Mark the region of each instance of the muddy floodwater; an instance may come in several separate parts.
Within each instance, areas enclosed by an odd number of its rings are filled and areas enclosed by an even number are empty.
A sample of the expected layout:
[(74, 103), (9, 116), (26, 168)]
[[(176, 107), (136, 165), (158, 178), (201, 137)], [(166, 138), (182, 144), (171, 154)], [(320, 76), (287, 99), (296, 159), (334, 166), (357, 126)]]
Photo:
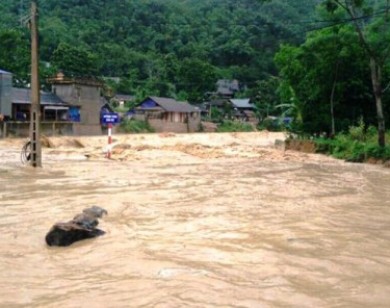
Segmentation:
[[(346, 163), (318, 155), (292, 152), (271, 146), (280, 135), (248, 134), (222, 134), (124, 136), (114, 139), (112, 161), (104, 158), (104, 138), (54, 139), (43, 150), (43, 168), (34, 169), (21, 165), (18, 154), (23, 140), (0, 141), (0, 307), (390, 307), (390, 169), (375, 165)], [(55, 222), (66, 221), (90, 205), (100, 205), (109, 212), (98, 226), (107, 232), (104, 236), (78, 242), (68, 247), (47, 247), (44, 241), (45, 234)]]

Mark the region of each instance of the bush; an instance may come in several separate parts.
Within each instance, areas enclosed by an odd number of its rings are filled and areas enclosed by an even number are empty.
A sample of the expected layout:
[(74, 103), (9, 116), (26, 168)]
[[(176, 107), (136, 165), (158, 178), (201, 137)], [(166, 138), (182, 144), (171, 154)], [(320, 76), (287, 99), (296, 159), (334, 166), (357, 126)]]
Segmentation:
[(254, 127), (251, 124), (237, 121), (223, 121), (217, 128), (216, 132), (249, 132), (254, 131)]
[(269, 118), (265, 118), (259, 125), (259, 129), (261, 130), (266, 129), (266, 130), (275, 132), (278, 131), (284, 131), (286, 128), (282, 122), (277, 119)]
[(377, 146), (377, 130), (373, 127), (369, 127), (365, 133), (360, 127), (350, 127), (349, 134), (337, 134), (334, 139), (324, 139), (320, 138), (315, 140), (317, 152), (322, 153), (329, 154), (339, 159), (343, 159), (347, 161), (356, 162), (362, 162), (370, 158), (385, 160), (390, 159), (390, 146), (383, 147)]
[(390, 146), (382, 147), (377, 146), (379, 145), (370, 145), (366, 147), (366, 157), (369, 158), (381, 159), (385, 160), (390, 159)]
[(358, 126), (350, 126), (349, 129), (349, 137), (353, 140), (361, 141), (365, 141), (367, 136), (366, 137), (365, 126), (363, 119), (364, 118), (360, 118), (360, 120)]
[(122, 132), (131, 133), (147, 133), (154, 132), (154, 129), (150, 126), (148, 122), (132, 119), (126, 119), (121, 122), (119, 126), (119, 130)]

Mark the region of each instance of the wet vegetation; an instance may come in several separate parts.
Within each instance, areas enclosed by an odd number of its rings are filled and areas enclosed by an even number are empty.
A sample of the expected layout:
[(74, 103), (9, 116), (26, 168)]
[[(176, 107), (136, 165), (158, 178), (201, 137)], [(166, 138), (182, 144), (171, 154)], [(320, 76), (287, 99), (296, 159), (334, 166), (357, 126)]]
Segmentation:
[[(316, 138), (314, 141), (317, 152), (331, 155), (337, 158), (352, 162), (363, 162), (367, 161), (380, 162), (384, 162), (390, 159), (390, 146), (388, 145), (384, 147), (379, 146), (377, 140), (378, 133), (376, 127), (370, 126), (366, 130), (362, 121), (359, 126), (350, 126), (348, 133), (339, 133), (333, 138)], [(390, 138), (390, 133), (387, 133), (387, 138)]]

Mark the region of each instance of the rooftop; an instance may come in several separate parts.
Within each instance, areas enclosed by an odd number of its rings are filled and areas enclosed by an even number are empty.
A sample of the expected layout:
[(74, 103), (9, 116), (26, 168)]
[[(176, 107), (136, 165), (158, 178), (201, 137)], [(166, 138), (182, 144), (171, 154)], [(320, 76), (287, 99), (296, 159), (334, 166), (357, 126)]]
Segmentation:
[(0, 69), (0, 74), (12, 74), (12, 73), (5, 71)]
[(187, 102), (183, 102), (175, 101), (177, 100), (171, 98), (155, 97), (150, 97), (147, 99), (151, 99), (166, 111), (171, 112), (182, 112), (184, 113), (200, 111), (198, 109)]
[(254, 105), (250, 103), (250, 99), (248, 98), (244, 98), (246, 99), (230, 99), (230, 101), (233, 105), (234, 107), (238, 108), (242, 108), (253, 109), (254, 107)]
[[(21, 88), (12, 88), (12, 101), (13, 103), (22, 104), (30, 104), (31, 102), (31, 89)], [(64, 106), (69, 104), (64, 103), (59, 97), (54, 94), (50, 92), (46, 92), (42, 91), (40, 93), (40, 99), (41, 97), (40, 104), (43, 105), (60, 105), (58, 106), (64, 105)]]

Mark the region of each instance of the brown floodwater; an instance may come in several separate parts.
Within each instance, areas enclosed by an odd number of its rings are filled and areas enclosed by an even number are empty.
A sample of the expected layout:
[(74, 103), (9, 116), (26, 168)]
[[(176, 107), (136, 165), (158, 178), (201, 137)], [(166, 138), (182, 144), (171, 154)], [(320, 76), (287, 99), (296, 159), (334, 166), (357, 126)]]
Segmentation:
[[(78, 157), (48, 158), (40, 170), (21, 166), (17, 159), (0, 162), (0, 307), (390, 307), (390, 169), (362, 164), (351, 164), (330, 160), (264, 160), (252, 157), (227, 156), (191, 159), (189, 155), (173, 156), (163, 151), (155, 155), (121, 161), (87, 160)], [(104, 236), (79, 242), (65, 248), (45, 246), (44, 237), (54, 222), (69, 220), (83, 208), (96, 204), (107, 209), (108, 214), (98, 226), (107, 232)]]

